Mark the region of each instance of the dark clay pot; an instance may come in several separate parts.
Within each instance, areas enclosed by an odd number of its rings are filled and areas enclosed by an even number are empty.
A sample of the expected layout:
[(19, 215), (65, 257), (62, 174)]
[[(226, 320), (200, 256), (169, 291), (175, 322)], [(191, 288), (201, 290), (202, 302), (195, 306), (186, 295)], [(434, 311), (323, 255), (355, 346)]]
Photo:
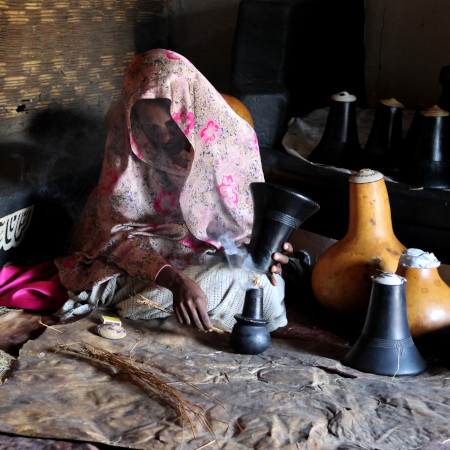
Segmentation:
[(242, 314), (235, 315), (236, 323), (233, 328), (230, 338), (230, 345), (237, 353), (246, 354), (259, 354), (266, 350), (270, 345), (270, 334), (266, 328), (268, 321), (263, 319), (263, 289), (259, 288), (253, 288), (247, 290)]
[(362, 150), (358, 137), (356, 117), (356, 98), (345, 91), (331, 96), (331, 103), (326, 125), (321, 141), (309, 156), (309, 160), (315, 163), (350, 169), (359, 170), (361, 165), (361, 154)]
[(400, 162), (402, 146), (402, 119), (404, 106), (396, 100), (392, 99), (380, 100), (377, 104), (374, 118), (370, 133), (366, 144), (362, 153), (362, 166), (379, 171), (384, 174), (393, 176), (397, 173)]
[[(364, 372), (390, 376), (399, 375), (415, 375), (425, 370), (426, 365), (424, 360), (418, 351), (412, 339), (409, 327), (406, 306), (405, 286), (406, 280), (400, 276), (390, 273), (384, 273), (372, 278), (373, 282), (369, 306), (364, 326), (361, 335), (344, 358), (344, 364)], [(388, 278), (397, 284), (387, 284), (386, 278)]]
[(270, 273), (270, 267), (276, 263), (271, 256), (276, 252), (282, 252), (282, 245), (288, 241), (293, 231), (297, 228), (308, 218), (319, 210), (320, 206), (311, 199), (291, 189), (271, 183), (258, 182), (250, 184), (252, 194), (254, 202), (254, 220), (251, 239), (249, 246), (249, 259), (245, 264), (247, 268), (263, 272)]
[(450, 162), (449, 113), (434, 105), (433, 107), (420, 112), (416, 121), (412, 123), (411, 128), (415, 125), (416, 129), (411, 130), (411, 137), (409, 152), (411, 156), (408, 159), (405, 164), (405, 173), (402, 175), (401, 180), (415, 185), (427, 188), (445, 189), (450, 188)]

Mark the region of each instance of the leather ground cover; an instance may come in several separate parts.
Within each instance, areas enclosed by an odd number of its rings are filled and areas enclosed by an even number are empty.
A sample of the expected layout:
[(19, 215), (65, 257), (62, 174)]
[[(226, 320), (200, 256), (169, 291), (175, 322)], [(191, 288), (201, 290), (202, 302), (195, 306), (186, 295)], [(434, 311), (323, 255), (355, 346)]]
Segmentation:
[(432, 366), (424, 373), (414, 377), (385, 377), (362, 373), (344, 366), (339, 362), (349, 348), (343, 340), (320, 331), (291, 338), (273, 338), (270, 348), (264, 354), (251, 356), (235, 354), (228, 345), (228, 335), (204, 334), (179, 325), (172, 319), (143, 322), (122, 320), (129, 334), (121, 341), (109, 341), (94, 334), (100, 315), (98, 311), (74, 323), (54, 326), (61, 334), (49, 328), (35, 340), (29, 340), (20, 351), (18, 367), (0, 388), (0, 432), (38, 438), (65, 439), (139, 449), (196, 449), (209, 443), (214, 439), (209, 431), (194, 422), (195, 436), (189, 423), (182, 423), (174, 410), (156, 394), (148, 395), (121, 373), (84, 358), (61, 351), (54, 351), (57, 343), (87, 342), (110, 351), (147, 359), (180, 375), (217, 400), (201, 395), (182, 383), (174, 383), (190, 400), (204, 408), (217, 442), (207, 447), (229, 449), (252, 448), (262, 449), (289, 448), (325, 449), (340, 448), (390, 449), (415, 448), (431, 443), (441, 443), (449, 439), (450, 399), (450, 370)]

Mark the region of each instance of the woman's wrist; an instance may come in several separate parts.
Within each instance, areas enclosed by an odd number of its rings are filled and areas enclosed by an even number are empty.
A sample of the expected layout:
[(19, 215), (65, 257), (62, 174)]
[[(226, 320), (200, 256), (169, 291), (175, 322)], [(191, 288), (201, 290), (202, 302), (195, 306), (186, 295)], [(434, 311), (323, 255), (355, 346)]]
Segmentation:
[(172, 290), (172, 288), (177, 281), (179, 274), (178, 270), (167, 264), (160, 269), (156, 275), (155, 282), (160, 286)]

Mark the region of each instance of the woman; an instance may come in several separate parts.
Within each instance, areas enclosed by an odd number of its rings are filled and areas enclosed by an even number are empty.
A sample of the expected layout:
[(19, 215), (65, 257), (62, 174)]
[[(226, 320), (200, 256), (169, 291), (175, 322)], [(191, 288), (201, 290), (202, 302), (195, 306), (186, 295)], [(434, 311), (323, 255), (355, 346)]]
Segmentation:
[[(121, 98), (113, 105), (106, 116), (107, 138), (103, 165), (98, 186), (88, 201), (74, 235), (71, 256), (57, 260), (61, 281), (68, 290), (70, 298), (61, 311), (63, 319), (87, 312), (98, 306), (115, 306), (122, 316), (138, 319), (162, 318), (168, 314), (142, 305), (138, 293), (166, 308), (172, 306), (178, 322), (206, 331), (213, 329), (211, 318), (226, 328), (232, 328), (235, 314), (241, 312), (247, 285), (252, 281), (251, 272), (230, 266), (224, 258), (225, 252), (245, 254), (245, 244), (249, 242), (253, 217), (253, 205), (249, 187), (250, 182), (264, 181), (256, 136), (250, 125), (239, 117), (200, 72), (183, 56), (167, 50), (153, 50), (139, 55), (131, 62), (124, 74)], [(284, 284), (279, 274), (282, 268), (274, 264), (270, 283), (266, 276), (260, 277), (259, 282), (265, 290), (264, 313), (269, 322), (269, 330), (285, 325)], [(273, 258), (285, 264), (289, 259), (280, 253)], [(292, 251), (291, 244), (285, 243), (285, 250)]]

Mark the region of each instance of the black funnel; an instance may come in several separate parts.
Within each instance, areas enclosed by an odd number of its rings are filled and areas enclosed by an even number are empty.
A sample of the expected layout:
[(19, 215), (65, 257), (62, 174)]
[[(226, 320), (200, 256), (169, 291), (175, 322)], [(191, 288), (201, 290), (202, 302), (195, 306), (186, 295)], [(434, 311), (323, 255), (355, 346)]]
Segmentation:
[(399, 375), (415, 375), (425, 370), (426, 365), (424, 360), (418, 351), (412, 339), (408, 323), (406, 304), (405, 289), (406, 279), (392, 273), (383, 273), (372, 278), (372, 289), (368, 311), (362, 333), (356, 342), (344, 358), (344, 364), (364, 372), (390, 376)]
[(291, 189), (270, 183), (256, 182), (250, 184), (252, 194), (254, 202), (254, 220), (251, 239), (249, 246), (249, 252), (253, 265), (248, 268), (264, 272), (270, 273), (270, 267), (276, 263), (271, 256), (276, 252), (282, 252), (282, 246), (290, 237), (293, 231), (320, 208), (318, 204), (309, 198)]
[(243, 354), (259, 354), (266, 350), (270, 345), (270, 334), (266, 328), (268, 321), (263, 318), (263, 288), (256, 288), (247, 289), (242, 314), (235, 315), (236, 323), (233, 328), (230, 338), (230, 346), (237, 352)]

